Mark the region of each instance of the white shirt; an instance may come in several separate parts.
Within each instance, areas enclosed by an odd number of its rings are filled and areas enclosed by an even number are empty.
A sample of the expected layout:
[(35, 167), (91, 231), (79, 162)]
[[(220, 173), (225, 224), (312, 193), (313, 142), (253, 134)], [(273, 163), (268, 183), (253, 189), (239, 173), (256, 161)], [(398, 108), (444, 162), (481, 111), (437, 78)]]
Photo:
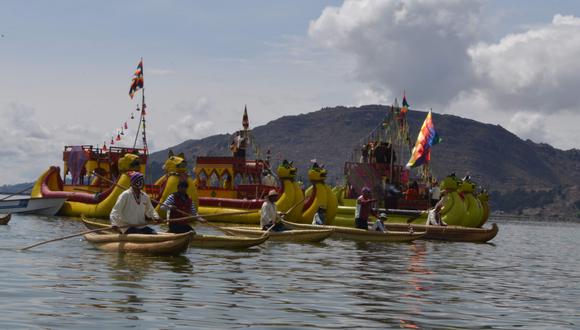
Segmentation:
[(278, 185), (276, 179), (273, 175), (269, 174), (268, 174), (262, 178), (262, 183), (263, 185), (276, 187)]
[(268, 200), (266, 200), (263, 204), (260, 213), (260, 223), (261, 227), (272, 225), (275, 221), (277, 217), (277, 210), (276, 205)]
[(439, 187), (438, 186), (434, 186), (436, 187), (431, 188), (431, 199), (435, 200), (439, 200), (441, 196), (441, 191)]
[[(132, 188), (130, 188), (120, 194), (110, 214), (111, 224), (118, 227), (127, 226), (142, 228), (147, 225), (147, 221), (145, 217), (156, 219), (159, 219), (159, 216), (152, 205), (149, 196), (142, 191), (140, 197), (140, 203), (137, 203)], [(121, 232), (125, 232), (129, 228), (123, 228)]]

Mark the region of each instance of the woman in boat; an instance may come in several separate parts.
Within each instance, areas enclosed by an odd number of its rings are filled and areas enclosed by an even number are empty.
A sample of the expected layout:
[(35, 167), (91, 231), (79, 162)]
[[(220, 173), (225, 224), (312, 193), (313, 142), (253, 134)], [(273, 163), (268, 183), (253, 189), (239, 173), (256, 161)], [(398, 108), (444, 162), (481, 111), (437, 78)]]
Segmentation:
[(125, 234), (156, 234), (155, 230), (148, 226), (148, 222), (152, 220), (159, 223), (159, 216), (153, 207), (149, 196), (142, 190), (144, 186), (144, 176), (139, 172), (134, 172), (130, 174), (131, 182), (131, 187), (120, 194), (110, 214), (111, 223), (113, 228), (119, 228)]
[[(182, 218), (187, 215), (197, 215), (197, 209), (195, 204), (187, 193), (188, 185), (187, 181), (180, 181), (177, 186), (178, 190), (168, 196), (161, 206), (161, 208), (167, 212), (169, 220), (170, 219)], [(173, 233), (183, 233), (191, 231), (195, 232), (193, 228), (189, 224), (189, 219), (178, 221), (169, 221), (169, 228), (168, 232)]]
[(355, 224), (356, 228), (368, 230), (368, 218), (372, 213), (376, 218), (377, 214), (376, 211), (372, 209), (372, 205), (376, 200), (371, 198), (371, 190), (367, 187), (363, 187), (361, 191), (361, 195), (357, 198), (356, 202), (355, 217)]
[(326, 210), (323, 206), (319, 206), (319, 207), (313, 218), (312, 225), (325, 225), (326, 223)]
[[(263, 204), (260, 213), (260, 224), (263, 230), (267, 230), (269, 229), (276, 232), (282, 231), (286, 230), (284, 226), (279, 220), (279, 216), (275, 202), (278, 197), (278, 192), (274, 189), (269, 191), (266, 199)], [(269, 228), (272, 227), (272, 229)]]

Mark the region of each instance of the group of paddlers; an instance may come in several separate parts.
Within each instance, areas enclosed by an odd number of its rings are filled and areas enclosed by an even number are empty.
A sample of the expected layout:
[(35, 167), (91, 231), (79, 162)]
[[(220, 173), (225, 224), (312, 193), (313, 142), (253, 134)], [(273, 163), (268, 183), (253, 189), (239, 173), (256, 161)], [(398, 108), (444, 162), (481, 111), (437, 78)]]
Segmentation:
[[(155, 210), (148, 195), (143, 191), (144, 183), (144, 176), (139, 172), (132, 172), (130, 176), (131, 180), (131, 187), (120, 194), (110, 214), (110, 218), (113, 228), (117, 228), (125, 234), (156, 234), (155, 230), (147, 225), (152, 222), (161, 223), (162, 221), (159, 215)], [(188, 216), (197, 216), (197, 209), (192, 199), (187, 193), (188, 184), (187, 181), (179, 181), (177, 191), (169, 196), (160, 207), (167, 212), (168, 216), (169, 233), (181, 233), (194, 231), (189, 222)]]
[(388, 164), (396, 162), (396, 154), (391, 144), (386, 142), (381, 142), (376, 141), (361, 145), (361, 154), (360, 163), (381, 163)]

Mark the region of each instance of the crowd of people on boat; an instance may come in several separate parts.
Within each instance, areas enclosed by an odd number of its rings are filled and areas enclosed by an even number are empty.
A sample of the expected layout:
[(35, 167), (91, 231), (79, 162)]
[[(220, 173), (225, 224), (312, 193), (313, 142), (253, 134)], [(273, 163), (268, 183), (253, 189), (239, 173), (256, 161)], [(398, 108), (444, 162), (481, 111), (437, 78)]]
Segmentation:
[(373, 163), (386, 164), (395, 163), (397, 159), (394, 149), (391, 144), (387, 142), (372, 141), (362, 145), (361, 152), (360, 163)]

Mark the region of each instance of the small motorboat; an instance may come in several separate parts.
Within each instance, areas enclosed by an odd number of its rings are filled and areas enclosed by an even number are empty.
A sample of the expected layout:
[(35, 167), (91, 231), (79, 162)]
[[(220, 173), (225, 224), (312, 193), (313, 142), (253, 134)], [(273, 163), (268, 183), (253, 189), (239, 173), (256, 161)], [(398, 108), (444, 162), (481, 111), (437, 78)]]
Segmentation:
[(9, 198), (4, 200), (0, 200), (0, 212), (5, 213), (23, 213), (27, 214), (50, 215), (55, 215), (67, 199), (63, 197), (53, 198), (40, 198), (22, 197), (20, 198)]

